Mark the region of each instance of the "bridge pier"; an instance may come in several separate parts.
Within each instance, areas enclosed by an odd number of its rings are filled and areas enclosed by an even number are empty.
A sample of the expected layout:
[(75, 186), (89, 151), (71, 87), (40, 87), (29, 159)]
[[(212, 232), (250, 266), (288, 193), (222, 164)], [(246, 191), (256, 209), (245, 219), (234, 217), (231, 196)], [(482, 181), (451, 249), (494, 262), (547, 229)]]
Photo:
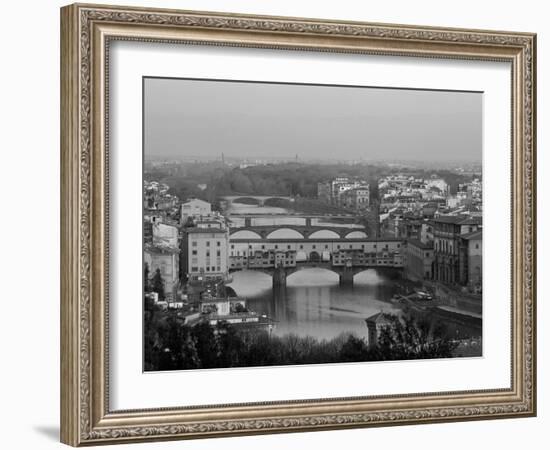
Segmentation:
[(341, 287), (353, 287), (353, 283), (354, 273), (352, 267), (345, 266), (339, 276), (339, 283)]
[(276, 289), (283, 287), (284, 289), (286, 286), (286, 281), (287, 275), (286, 270), (282, 267), (276, 267), (274, 270), (272, 278), (273, 288)]

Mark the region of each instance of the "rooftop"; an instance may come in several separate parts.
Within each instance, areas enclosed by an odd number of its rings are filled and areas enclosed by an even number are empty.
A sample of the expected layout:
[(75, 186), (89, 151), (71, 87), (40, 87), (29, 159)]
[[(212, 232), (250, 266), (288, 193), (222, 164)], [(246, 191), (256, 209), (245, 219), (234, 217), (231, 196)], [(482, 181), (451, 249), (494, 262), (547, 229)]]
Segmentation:
[(391, 324), (393, 320), (393, 316), (390, 314), (382, 312), (380, 312), (376, 314), (369, 317), (365, 319), (365, 322), (380, 325), (387, 325)]
[(408, 239), (407, 242), (412, 245), (418, 248), (423, 249), (432, 249), (434, 248), (433, 243), (433, 241), (429, 241), (428, 243), (424, 243), (419, 240), (415, 239)]
[(475, 217), (460, 215), (453, 216), (447, 215), (437, 217), (432, 220), (437, 223), (445, 223), (458, 225), (481, 224), (482, 222), (481, 217)]
[(481, 240), (482, 238), (482, 230), (478, 230), (473, 232), (461, 235), (462, 238), (468, 240)]
[(224, 228), (218, 227), (203, 228), (195, 227), (189, 227), (184, 230), (189, 234), (210, 233), (225, 233), (228, 231)]

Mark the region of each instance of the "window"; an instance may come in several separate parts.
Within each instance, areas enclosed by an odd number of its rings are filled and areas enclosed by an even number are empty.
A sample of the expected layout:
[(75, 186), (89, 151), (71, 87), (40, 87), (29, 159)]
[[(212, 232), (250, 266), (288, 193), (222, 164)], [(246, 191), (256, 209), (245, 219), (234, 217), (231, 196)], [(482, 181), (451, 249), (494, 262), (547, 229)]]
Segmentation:
[(221, 251), (219, 250), (217, 250), (217, 256), (220, 257), (221, 255)]
[(233, 245), (231, 245), (231, 249), (234, 249), (236, 247)]
[(300, 245), (300, 249), (303, 249), (304, 248), (303, 245)]
[(400, 248), (400, 244), (397, 244), (397, 248)]
[(479, 249), (479, 244), (476, 243), (475, 246), (476, 249)]
[(215, 266), (212, 266), (211, 269), (214, 273), (215, 270)]
[(264, 249), (265, 249), (265, 245), (262, 245), (261, 248)]
[(337, 249), (340, 249), (340, 245), (337, 245)]
[(352, 249), (352, 244), (351, 245), (350, 243), (349, 248)]
[(290, 250), (291, 248), (291, 246), (289, 245), (287, 245), (287, 249)]
[(221, 267), (219, 266), (217, 266), (217, 271), (221, 271)]
[(206, 271), (210, 271), (210, 267), (208, 265), (206, 268)]
[(220, 247), (221, 246), (221, 242), (219, 241), (217, 241), (217, 246)]
[(210, 251), (206, 251), (206, 257), (210, 257)]
[(210, 245), (210, 241), (207, 241), (206, 244), (207, 247), (211, 246)]
[(278, 249), (278, 245), (275, 245), (275, 249)]
[(196, 241), (192, 241), (192, 246), (195, 247), (197, 246), (197, 242)]
[(315, 249), (316, 249), (316, 245), (312, 245), (312, 248)]
[(197, 272), (198, 271), (198, 267), (194, 266), (191, 268), (192, 273), (193, 272)]
[(192, 250), (192, 255), (197, 255), (197, 250)]

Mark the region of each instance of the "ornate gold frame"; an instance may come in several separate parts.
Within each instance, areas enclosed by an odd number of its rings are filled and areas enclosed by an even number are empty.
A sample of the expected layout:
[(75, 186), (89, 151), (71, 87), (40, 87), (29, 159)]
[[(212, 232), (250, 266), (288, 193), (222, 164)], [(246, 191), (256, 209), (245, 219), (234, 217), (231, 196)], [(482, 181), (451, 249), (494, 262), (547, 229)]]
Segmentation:
[[(531, 416), (536, 414), (535, 263), (536, 259), (535, 130), (535, 62), (536, 38), (534, 34), (303, 19), (75, 4), (61, 9), (61, 383), (61, 441), (74, 446), (152, 440), (207, 437), (465, 420)], [(319, 400), (117, 412), (110, 411), (108, 403), (107, 372), (108, 341), (106, 288), (107, 284), (107, 153), (106, 66), (109, 44), (112, 39), (169, 42), (203, 43), (213, 45), (429, 57), (509, 61), (512, 66), (512, 248), (512, 384), (509, 389), (478, 391), (416, 394), (381, 397)]]

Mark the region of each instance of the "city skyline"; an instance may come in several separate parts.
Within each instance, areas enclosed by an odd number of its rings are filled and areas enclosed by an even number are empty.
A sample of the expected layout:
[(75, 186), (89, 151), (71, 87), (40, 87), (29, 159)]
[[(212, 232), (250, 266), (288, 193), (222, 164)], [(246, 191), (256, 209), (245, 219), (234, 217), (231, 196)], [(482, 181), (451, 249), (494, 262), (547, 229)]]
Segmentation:
[(162, 158), (217, 160), (223, 151), (226, 158), (256, 159), (291, 160), (297, 158), (303, 161), (346, 161), (415, 162), (426, 161), (442, 163), (482, 162), (482, 92), (440, 91), (348, 86), (337, 86), (155, 78), (144, 78), (144, 149), (148, 158)]

